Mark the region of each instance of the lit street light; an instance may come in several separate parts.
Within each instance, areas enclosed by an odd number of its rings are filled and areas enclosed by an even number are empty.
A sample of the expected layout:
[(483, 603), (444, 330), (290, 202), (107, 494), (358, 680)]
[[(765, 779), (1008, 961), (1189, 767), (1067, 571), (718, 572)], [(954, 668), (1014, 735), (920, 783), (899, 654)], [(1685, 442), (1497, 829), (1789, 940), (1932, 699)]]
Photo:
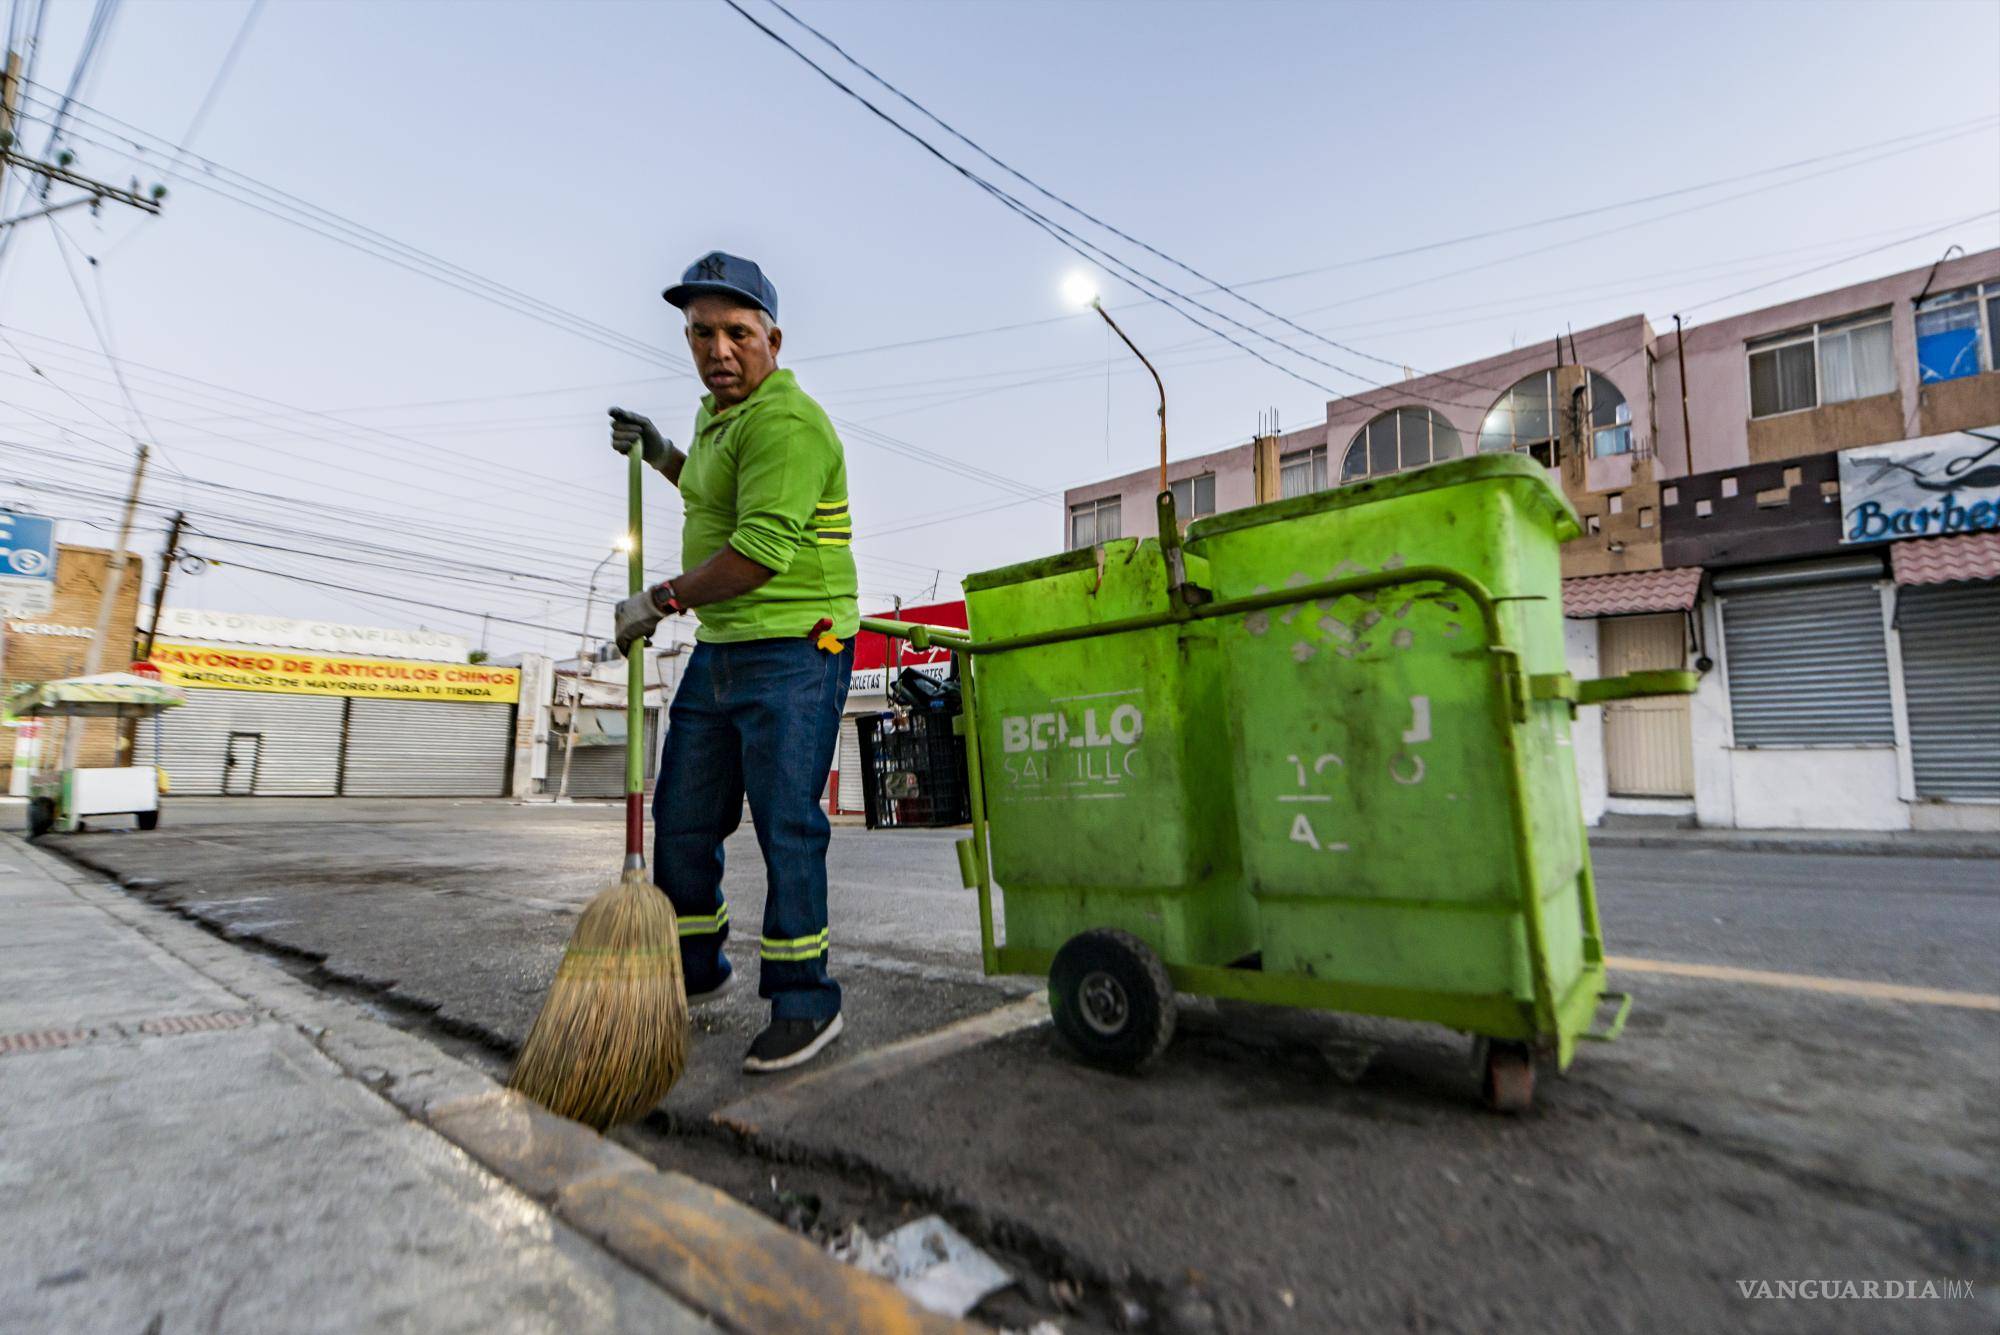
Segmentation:
[(1064, 299), (1074, 305), (1093, 308), (1111, 329), (1153, 376), (1159, 396), (1160, 442), (1160, 491), (1168, 493), (1167, 462), (1166, 398), (1163, 383), (1156, 369), (1113, 319), (1103, 306), (1094, 278), (1086, 272), (1076, 270), (1062, 280), (1061, 288)]
[(1163, 382), (1157, 370), (1104, 308), (1093, 277), (1085, 272), (1073, 272), (1062, 281), (1062, 292), (1069, 301), (1093, 308), (1153, 377), (1159, 397), (1160, 442), (1159, 485), (1156, 503), (1160, 549), (1166, 566), (1169, 595), (1177, 609), (1208, 600), (1213, 595), (1187, 582), (1179, 523), (1168, 478), (1168, 460), (1166, 398)]

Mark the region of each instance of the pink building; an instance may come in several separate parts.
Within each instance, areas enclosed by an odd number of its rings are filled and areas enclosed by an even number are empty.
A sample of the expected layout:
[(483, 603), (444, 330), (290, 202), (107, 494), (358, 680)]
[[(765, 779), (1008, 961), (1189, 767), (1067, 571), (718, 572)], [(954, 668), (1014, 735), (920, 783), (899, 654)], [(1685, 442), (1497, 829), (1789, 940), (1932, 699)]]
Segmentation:
[[(1170, 466), (1178, 513), (1186, 519), (1486, 450), (1524, 451), (1550, 467), (1586, 530), (1563, 552), (1570, 658), (1579, 676), (1692, 665), (1703, 679), (1692, 699), (1633, 701), (1580, 715), (1576, 744), (1587, 815), (1755, 828), (2000, 829), (2000, 694), (1992, 665), (2000, 618), (2000, 248), (1684, 329), (1656, 330), (1641, 314), (1328, 403), (1323, 422)], [(1154, 469), (1070, 490), (1066, 497), (1065, 546), (1155, 534)]]

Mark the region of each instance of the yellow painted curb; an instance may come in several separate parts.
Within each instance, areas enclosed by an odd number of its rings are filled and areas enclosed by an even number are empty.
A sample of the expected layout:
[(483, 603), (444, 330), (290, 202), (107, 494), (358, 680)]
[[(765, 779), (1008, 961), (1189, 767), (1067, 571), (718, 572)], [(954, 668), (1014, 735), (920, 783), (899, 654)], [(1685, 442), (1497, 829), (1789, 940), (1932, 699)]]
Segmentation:
[(1611, 956), (1604, 961), (1612, 971), (1643, 973), (1809, 991), (1872, 1000), (2000, 1012), (2000, 995), (1742, 968), (1730, 966)]

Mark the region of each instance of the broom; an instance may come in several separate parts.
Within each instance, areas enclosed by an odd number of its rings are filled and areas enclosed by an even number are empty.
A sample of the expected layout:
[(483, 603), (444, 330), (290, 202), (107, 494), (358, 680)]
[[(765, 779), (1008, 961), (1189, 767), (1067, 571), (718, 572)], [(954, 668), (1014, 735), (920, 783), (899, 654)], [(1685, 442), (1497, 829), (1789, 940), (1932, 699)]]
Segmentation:
[[(643, 639), (627, 648), (626, 850), (622, 877), (591, 900), (578, 922), (540, 1012), (515, 1063), (508, 1085), (556, 1113), (600, 1130), (644, 1115), (668, 1093), (684, 1069), (688, 1038), (688, 1015), (676, 916), (668, 898), (648, 878), (643, 856)], [(644, 466), (641, 450), (634, 448), (629, 462), (630, 588), (635, 594), (643, 585), (640, 490)]]

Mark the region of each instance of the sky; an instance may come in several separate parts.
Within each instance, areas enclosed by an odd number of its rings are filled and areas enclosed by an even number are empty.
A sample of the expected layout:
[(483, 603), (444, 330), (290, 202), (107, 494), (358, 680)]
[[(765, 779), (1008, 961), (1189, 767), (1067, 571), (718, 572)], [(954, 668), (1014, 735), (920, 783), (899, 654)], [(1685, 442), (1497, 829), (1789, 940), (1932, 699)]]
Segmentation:
[[(756, 258), (778, 286), (786, 363), (835, 418), (845, 440), (865, 609), (953, 597), (963, 575), (1061, 548), (1063, 488), (1143, 467), (1158, 450), (1151, 381), (1095, 317), (1063, 299), (1079, 256), (862, 107), (719, 0), (672, 3), (151, 3), (116, 4), (66, 139), (79, 172), (170, 187), (157, 218), (115, 203), (16, 224), (0, 277), (0, 506), (59, 516), (63, 541), (108, 544), (135, 441), (157, 445), (131, 547), (157, 553), (171, 511), (186, 510), (201, 573), (176, 572), (168, 605), (451, 630), (500, 653), (573, 651), (595, 568), (599, 636), (620, 563), (601, 564), (624, 521), (622, 462), (608, 449), (607, 406), (643, 411), (684, 441), (701, 391), (662, 288), (711, 247)], [(1216, 292), (1197, 299), (1288, 347), (1196, 310), (1262, 362), (1095, 263), (1105, 302), (1166, 375), (1176, 458), (1242, 443), (1271, 409), (1288, 430), (1323, 419), (1329, 398), (1634, 313), (1711, 319), (2000, 242), (2000, 4), (1772, 4), (786, 3), (799, 17), (1017, 171), (1141, 242), (1366, 355), (1340, 353)], [(1211, 285), (1055, 206), (922, 118), (764, 0), (741, 6), (958, 161), (1173, 289), (1192, 295)], [(49, 0), (22, 128), (38, 151), (94, 10), (94, 0)], [(655, 478), (645, 518), (648, 574), (678, 570), (678, 498)]]

